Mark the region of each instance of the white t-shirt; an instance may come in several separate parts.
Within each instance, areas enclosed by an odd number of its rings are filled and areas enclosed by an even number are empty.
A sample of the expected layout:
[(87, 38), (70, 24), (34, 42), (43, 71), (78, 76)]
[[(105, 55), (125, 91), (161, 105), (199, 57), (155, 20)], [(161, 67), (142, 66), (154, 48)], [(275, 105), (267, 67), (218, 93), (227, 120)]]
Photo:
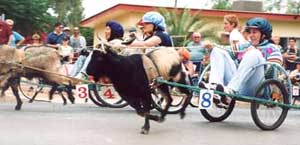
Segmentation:
[(59, 50), (59, 54), (64, 57), (67, 56), (71, 55), (73, 52), (73, 48), (70, 46), (60, 46)]
[(231, 46), (233, 43), (233, 41), (238, 41), (238, 43), (243, 43), (247, 42), (243, 36), (238, 30), (237, 28), (236, 28), (232, 30), (230, 34), (229, 39)]

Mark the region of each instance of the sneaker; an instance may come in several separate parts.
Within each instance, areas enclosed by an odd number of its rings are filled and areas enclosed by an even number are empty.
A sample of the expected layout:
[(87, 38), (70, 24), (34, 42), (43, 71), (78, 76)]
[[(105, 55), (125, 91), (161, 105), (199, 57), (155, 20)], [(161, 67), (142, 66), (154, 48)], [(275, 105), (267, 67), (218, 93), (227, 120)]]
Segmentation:
[[(207, 84), (203, 82), (200, 82), (198, 85), (199, 88), (208, 89), (213, 89), (214, 86), (212, 85)], [(217, 105), (221, 103), (220, 99), (221, 99), (220, 95), (216, 94), (213, 96), (213, 102)]]
[(88, 75), (83, 72), (80, 72), (79, 74), (74, 77), (78, 79), (83, 79), (84, 80), (88, 79)]
[[(228, 94), (235, 94), (236, 93), (233, 89), (225, 87), (223, 87), (223, 85), (218, 84), (216, 87), (216, 89), (217, 91), (224, 92)], [(229, 105), (232, 100), (230, 97), (224, 95), (220, 95), (221, 97), (221, 102), (226, 105)]]

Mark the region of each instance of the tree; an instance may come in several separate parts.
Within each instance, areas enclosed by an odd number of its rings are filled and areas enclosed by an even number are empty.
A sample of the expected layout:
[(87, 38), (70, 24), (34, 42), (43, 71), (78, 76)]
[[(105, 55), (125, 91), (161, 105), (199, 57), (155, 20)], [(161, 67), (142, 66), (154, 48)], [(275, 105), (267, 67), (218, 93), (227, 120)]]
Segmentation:
[(271, 12), (280, 12), (284, 9), (282, 9), (283, 0), (268, 0), (270, 1), (265, 1), (265, 10)]
[(54, 10), (57, 15), (57, 20), (63, 22), (68, 25), (72, 27), (74, 26), (78, 26), (79, 22), (82, 20), (83, 16), (83, 12), (84, 8), (82, 6), (82, 0), (49, 0), (49, 4), (52, 9)]
[(288, 2), (287, 13), (294, 14), (300, 14), (300, 1), (298, 0), (288, 0)]
[(21, 0), (23, 1), (15, 0), (1, 0), (0, 3), (0, 14), (3, 13), (5, 14), (6, 18), (13, 19), (15, 22), (15, 27), (14, 29), (20, 32), (24, 35), (28, 35), (37, 32), (41, 32), (49, 30), (52, 26), (51, 24), (54, 22), (54, 17), (52, 16), (47, 12), (48, 8), (48, 0)]
[(270, 0), (271, 1), (266, 1), (266, 11), (273, 12), (285, 13), (292, 14), (300, 14), (300, 0)]
[(201, 32), (203, 38), (219, 41), (219, 40), (216, 33), (217, 33), (217, 27), (216, 27), (210, 23), (211, 22), (206, 21), (200, 17), (199, 13), (195, 13), (192, 15), (191, 11), (188, 9), (182, 9), (184, 10), (177, 9), (173, 10), (169, 10), (165, 8), (159, 8), (158, 10), (164, 17), (166, 21), (167, 28), (167, 32), (172, 36), (183, 36), (181, 37), (175, 37), (173, 40), (175, 46), (184, 46), (188, 42), (188, 38), (191, 33), (192, 32), (197, 31)]
[(227, 10), (231, 10), (232, 4), (228, 1), (230, 0), (214, 0), (213, 3), (214, 3), (212, 7), (212, 9), (216, 9)]

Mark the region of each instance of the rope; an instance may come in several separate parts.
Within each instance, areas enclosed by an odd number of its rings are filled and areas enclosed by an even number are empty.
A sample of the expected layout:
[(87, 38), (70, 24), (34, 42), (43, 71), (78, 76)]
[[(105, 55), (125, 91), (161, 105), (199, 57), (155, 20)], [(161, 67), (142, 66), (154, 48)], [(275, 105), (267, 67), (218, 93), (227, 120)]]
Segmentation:
[(27, 68), (33, 70), (46, 73), (51, 74), (58, 76), (64, 77), (72, 81), (76, 82), (80, 82), (90, 84), (94, 84), (104, 86), (112, 86), (112, 84), (97, 83), (87, 80), (80, 79), (68, 76), (53, 72), (44, 70), (39, 68), (34, 67), (27, 65), (21, 64), (11, 61), (12, 62), (6, 61), (4, 62), (3, 60), (2, 62), (0, 61), (1, 64), (10, 64), (18, 66), (23, 68)]
[[(231, 97), (233, 99), (244, 101), (249, 101), (249, 102), (253, 101), (257, 101), (258, 103), (265, 104), (278, 105), (276, 106), (291, 108), (296, 109), (300, 109), (300, 105), (295, 105), (279, 103), (274, 101), (262, 99), (254, 97), (242, 95), (234, 94), (229, 94), (222, 92), (214, 90), (214, 92), (215, 94), (224, 95)], [(160, 78), (156, 79), (156, 82), (167, 84), (171, 86), (180, 87), (185, 88), (190, 90), (200, 92), (198, 91), (202, 90), (201, 88), (194, 86), (186, 85), (178, 83), (172, 82), (167, 81)]]

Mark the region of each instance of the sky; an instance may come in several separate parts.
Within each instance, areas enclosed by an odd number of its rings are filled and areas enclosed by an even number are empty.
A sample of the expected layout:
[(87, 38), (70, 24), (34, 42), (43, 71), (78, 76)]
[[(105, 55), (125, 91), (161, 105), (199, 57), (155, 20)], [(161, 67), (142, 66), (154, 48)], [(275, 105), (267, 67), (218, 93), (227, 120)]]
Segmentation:
[[(98, 13), (117, 4), (121, 3), (130, 4), (146, 5), (155, 6), (166, 6), (173, 7), (175, 4), (175, 0), (83, 0), (83, 2), (82, 3), (85, 10), (84, 12), (85, 18), (89, 17)], [(177, 0), (177, 6), (179, 7), (198, 8), (204, 8), (210, 4), (209, 1), (211, 0)]]

